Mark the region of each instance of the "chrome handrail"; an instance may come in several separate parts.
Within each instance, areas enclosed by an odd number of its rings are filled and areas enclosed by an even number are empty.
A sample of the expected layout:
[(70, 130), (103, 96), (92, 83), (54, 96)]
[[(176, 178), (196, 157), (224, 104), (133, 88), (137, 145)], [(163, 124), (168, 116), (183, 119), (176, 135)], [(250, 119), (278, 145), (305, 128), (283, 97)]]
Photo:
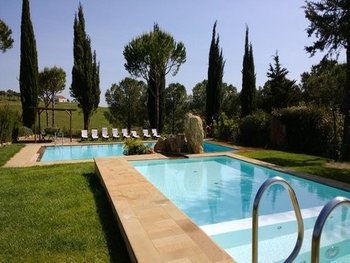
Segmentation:
[(331, 200), (324, 206), (319, 215), (315, 223), (315, 226), (313, 232), (312, 238), (311, 257), (311, 262), (314, 263), (318, 263), (319, 261), (319, 254), (320, 246), (321, 234), (325, 223), (328, 217), (334, 209), (340, 205), (345, 204), (349, 205), (350, 207), (350, 199), (343, 197), (335, 197), (335, 198)]
[(282, 186), (287, 189), (293, 205), (297, 220), (298, 224), (298, 235), (296, 244), (292, 252), (289, 256), (284, 262), (292, 262), (297, 256), (301, 248), (303, 240), (304, 234), (304, 229), (302, 217), (299, 205), (294, 191), (290, 185), (287, 181), (280, 177), (274, 177), (265, 181), (259, 189), (256, 195), (254, 201), (253, 208), (252, 241), (253, 239), (252, 246), (252, 263), (258, 263), (258, 212), (260, 201), (264, 192), (273, 185), (277, 184)]

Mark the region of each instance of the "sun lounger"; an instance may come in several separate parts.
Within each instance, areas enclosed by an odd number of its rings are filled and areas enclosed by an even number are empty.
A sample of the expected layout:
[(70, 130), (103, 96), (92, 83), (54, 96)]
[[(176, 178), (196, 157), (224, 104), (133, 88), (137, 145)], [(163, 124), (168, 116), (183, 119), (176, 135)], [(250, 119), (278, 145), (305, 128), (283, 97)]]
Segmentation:
[(130, 138), (130, 135), (128, 135), (127, 129), (122, 129), (122, 134), (123, 138)]
[(152, 135), (153, 137), (158, 139), (158, 138), (162, 137), (158, 134), (157, 129), (152, 129), (151, 132), (152, 130)]
[(136, 131), (131, 131), (131, 134), (132, 138), (139, 138), (140, 137), (137, 133)]
[(108, 130), (107, 128), (102, 128), (102, 139), (104, 139), (108, 140), (109, 139)]
[(91, 131), (91, 135), (93, 140), (98, 140), (99, 136), (98, 135), (98, 130), (96, 129), (92, 129)]
[(143, 129), (143, 138), (147, 139), (152, 137), (151, 136), (151, 134), (150, 136), (148, 129)]
[(120, 138), (118, 131), (118, 129), (116, 128), (112, 128), (112, 137), (113, 139), (117, 139)]
[(88, 131), (86, 130), (81, 130), (81, 140), (88, 140)]

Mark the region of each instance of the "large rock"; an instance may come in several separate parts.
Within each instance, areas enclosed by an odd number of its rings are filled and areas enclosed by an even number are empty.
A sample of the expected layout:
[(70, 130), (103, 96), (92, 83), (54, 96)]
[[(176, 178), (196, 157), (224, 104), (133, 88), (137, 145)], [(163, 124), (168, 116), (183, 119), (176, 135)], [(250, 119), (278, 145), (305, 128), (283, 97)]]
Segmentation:
[(203, 138), (204, 140), (203, 124), (201, 118), (190, 113), (186, 115), (185, 124), (185, 136), (187, 140), (187, 144), (188, 152), (191, 153), (203, 153)]
[(179, 134), (175, 136), (169, 136), (171, 137), (165, 139), (161, 138), (159, 138), (154, 148), (155, 151), (158, 152), (178, 153), (182, 153), (187, 152), (187, 145), (186, 140), (184, 134)]

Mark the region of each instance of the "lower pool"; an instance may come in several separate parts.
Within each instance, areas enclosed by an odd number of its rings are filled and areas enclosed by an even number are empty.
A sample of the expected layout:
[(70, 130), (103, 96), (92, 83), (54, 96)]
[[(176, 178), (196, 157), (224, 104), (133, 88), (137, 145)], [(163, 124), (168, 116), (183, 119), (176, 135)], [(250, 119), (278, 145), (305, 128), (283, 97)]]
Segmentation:
[[(98, 157), (123, 156), (123, 143), (118, 143), (114, 144), (103, 144), (85, 145), (63, 146), (50, 146), (46, 147), (41, 157), (40, 161), (45, 162), (63, 161), (70, 160), (77, 160), (92, 159)], [(205, 152), (215, 152), (234, 151), (235, 149), (231, 147), (224, 146), (213, 143), (209, 143), (205, 142), (203, 146)], [(145, 142), (144, 144), (149, 147), (154, 147), (155, 143), (153, 142)]]
[[(251, 215), (253, 201), (257, 191), (264, 181), (275, 176), (280, 176), (289, 182), (295, 191), (300, 205), (305, 223), (305, 237), (300, 254), (295, 262), (310, 262), (311, 237), (315, 221), (321, 209), (328, 201), (337, 196), (350, 197), (349, 192), (328, 186), (225, 156), (197, 158), (170, 160), (142, 161), (134, 161), (130, 162), (136, 169), (178, 207), (185, 213), (238, 262), (251, 262)], [(283, 187), (276, 185), (267, 191), (261, 201), (260, 207), (259, 230), (259, 262), (284, 262), (294, 247), (297, 237), (297, 225), (288, 193)], [(350, 209), (344, 207), (336, 210), (325, 226), (321, 241), (321, 262), (350, 262)]]

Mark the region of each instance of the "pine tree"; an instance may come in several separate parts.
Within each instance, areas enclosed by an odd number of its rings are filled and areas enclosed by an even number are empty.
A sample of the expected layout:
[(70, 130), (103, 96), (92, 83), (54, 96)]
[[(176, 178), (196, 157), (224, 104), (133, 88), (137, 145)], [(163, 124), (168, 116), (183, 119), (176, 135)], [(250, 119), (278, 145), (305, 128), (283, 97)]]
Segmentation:
[(74, 41), (73, 46), (74, 63), (72, 71), (72, 84), (70, 90), (71, 96), (77, 100), (81, 109), (82, 107), (84, 123), (84, 129), (89, 129), (90, 119), (93, 113), (98, 107), (100, 99), (100, 90), (99, 85), (100, 81), (99, 76), (99, 65), (96, 61), (96, 51), (92, 55), (91, 46), (91, 41), (85, 30), (85, 21), (82, 7), (80, 3), (78, 11), (78, 15), (75, 15), (74, 24)]
[(220, 113), (221, 104), (222, 100), (222, 84), (223, 72), (225, 63), (223, 59), (222, 50), (219, 46), (219, 37), (216, 33), (217, 20), (214, 24), (212, 34), (212, 38), (209, 53), (208, 79), (208, 83), (206, 89), (206, 95), (207, 93), (206, 102), (206, 118), (207, 124), (211, 124), (213, 120), (217, 119)]
[(247, 26), (246, 30), (245, 43), (245, 51), (243, 59), (242, 82), (242, 89), (240, 94), (241, 108), (241, 116), (243, 117), (250, 114), (255, 110), (256, 104), (256, 82), (254, 62), (252, 46), (251, 42), (249, 45), (249, 36), (248, 38), (249, 30)]
[(20, 66), (20, 75), (19, 80), (21, 97), (22, 109), (23, 125), (31, 128), (35, 123), (35, 116), (36, 118), (34, 107), (36, 107), (38, 103), (38, 88), (39, 84), (38, 73), (38, 66), (36, 44), (33, 28), (30, 16), (30, 11), (29, 4), (28, 0), (23, 0), (22, 10), (21, 29), (21, 43)]

